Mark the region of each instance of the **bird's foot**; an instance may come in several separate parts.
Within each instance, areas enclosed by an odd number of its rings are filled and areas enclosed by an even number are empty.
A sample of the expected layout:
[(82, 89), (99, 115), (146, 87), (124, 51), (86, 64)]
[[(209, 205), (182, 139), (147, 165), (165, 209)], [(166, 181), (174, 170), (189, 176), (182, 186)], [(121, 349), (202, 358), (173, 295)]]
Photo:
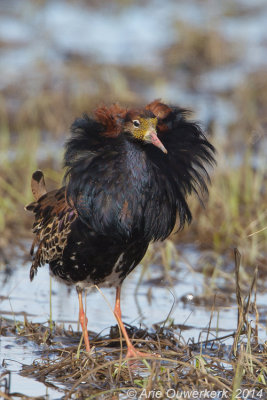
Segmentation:
[(126, 359), (133, 358), (160, 358), (160, 356), (159, 354), (143, 352), (137, 350), (132, 346), (127, 348), (129, 349), (128, 350), (126, 355)]

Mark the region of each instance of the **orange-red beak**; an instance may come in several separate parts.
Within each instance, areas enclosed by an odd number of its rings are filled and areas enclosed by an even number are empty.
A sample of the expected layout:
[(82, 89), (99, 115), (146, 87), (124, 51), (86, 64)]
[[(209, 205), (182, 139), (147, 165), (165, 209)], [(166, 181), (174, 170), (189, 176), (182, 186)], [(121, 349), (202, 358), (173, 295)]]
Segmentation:
[(166, 154), (167, 154), (167, 150), (166, 149), (162, 143), (159, 139), (155, 130), (149, 130), (145, 135), (144, 137), (145, 141), (152, 144), (157, 147)]

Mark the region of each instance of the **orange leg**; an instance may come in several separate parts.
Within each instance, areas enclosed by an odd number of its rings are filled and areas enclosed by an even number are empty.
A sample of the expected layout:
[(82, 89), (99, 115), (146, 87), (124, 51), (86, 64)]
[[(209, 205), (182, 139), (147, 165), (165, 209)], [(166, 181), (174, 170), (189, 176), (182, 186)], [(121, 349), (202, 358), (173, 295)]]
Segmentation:
[(126, 356), (126, 358), (137, 357), (145, 358), (153, 356), (152, 354), (143, 352), (136, 350), (131, 342), (121, 318), (121, 314), (120, 299), (121, 288), (117, 286), (116, 293), (116, 299), (114, 311), (114, 314), (117, 320), (118, 324), (125, 339), (128, 348)]
[(79, 304), (79, 318), (82, 328), (83, 334), (86, 350), (88, 352), (90, 352), (90, 346), (88, 334), (87, 327), (88, 320), (84, 312), (82, 298), (82, 289), (81, 289), (77, 287), (76, 289), (78, 294)]

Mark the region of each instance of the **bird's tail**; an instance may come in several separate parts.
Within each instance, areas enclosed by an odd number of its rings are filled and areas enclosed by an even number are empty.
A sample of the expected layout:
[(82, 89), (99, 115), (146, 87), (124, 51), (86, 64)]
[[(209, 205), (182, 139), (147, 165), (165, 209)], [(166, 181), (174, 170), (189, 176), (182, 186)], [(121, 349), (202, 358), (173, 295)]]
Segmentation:
[[(41, 170), (37, 170), (32, 174), (31, 185), (32, 192), (34, 197), (35, 201), (25, 206), (25, 210), (32, 211), (33, 211), (36, 206), (38, 201), (41, 197), (47, 193), (43, 172)], [(30, 279), (32, 280), (37, 271), (38, 265), (39, 256), (38, 256), (41, 251), (42, 243), (40, 243), (36, 254), (33, 261), (30, 272)], [(39, 239), (38, 234), (34, 239), (31, 248), (30, 253), (32, 257), (34, 254), (34, 250), (36, 245), (39, 241)]]
[(32, 192), (35, 200), (35, 202), (31, 202), (31, 203), (25, 206), (25, 210), (31, 211), (32, 210), (32, 206), (44, 195), (47, 193), (43, 172), (41, 170), (37, 170), (32, 174), (31, 185)]
[(38, 170), (33, 173), (31, 181), (31, 187), (33, 195), (36, 201), (38, 201), (40, 197), (47, 193), (43, 172), (40, 170)]

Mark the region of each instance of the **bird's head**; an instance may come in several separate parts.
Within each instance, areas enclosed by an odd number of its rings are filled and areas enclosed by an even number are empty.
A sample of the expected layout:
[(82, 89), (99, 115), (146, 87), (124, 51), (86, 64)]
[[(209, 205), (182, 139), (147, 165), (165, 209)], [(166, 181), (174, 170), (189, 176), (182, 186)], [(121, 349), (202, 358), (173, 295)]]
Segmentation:
[(150, 143), (157, 147), (166, 154), (168, 152), (158, 137), (157, 132), (157, 127), (158, 119), (152, 113), (148, 112), (144, 114), (140, 114), (135, 112), (129, 112), (126, 116), (123, 126), (124, 131), (129, 133), (136, 139), (145, 143)]

